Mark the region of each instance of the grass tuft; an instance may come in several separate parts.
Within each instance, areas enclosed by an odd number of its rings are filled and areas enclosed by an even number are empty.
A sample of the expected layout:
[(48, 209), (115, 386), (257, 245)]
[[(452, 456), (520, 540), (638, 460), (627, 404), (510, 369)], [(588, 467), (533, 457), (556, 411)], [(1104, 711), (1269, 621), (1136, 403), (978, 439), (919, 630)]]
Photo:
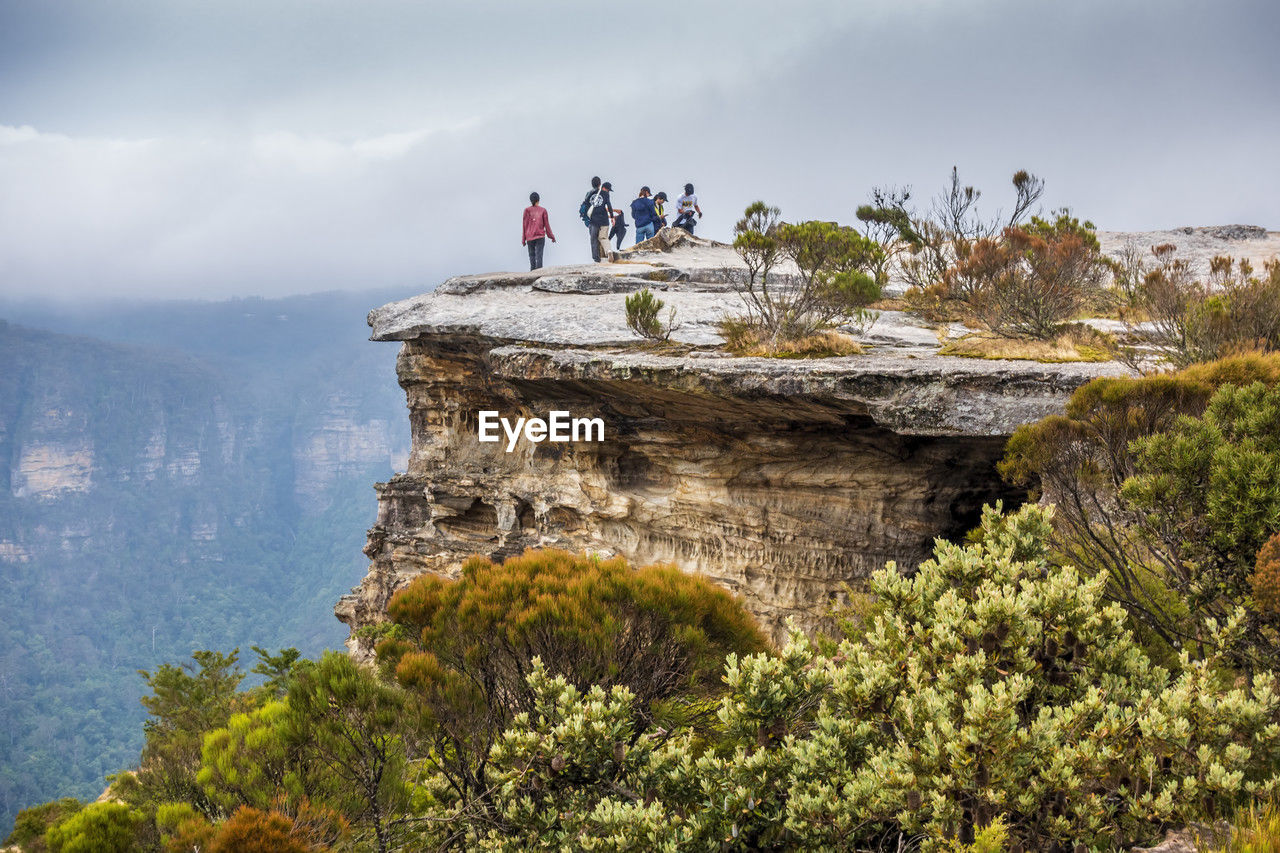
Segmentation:
[(1029, 360), (1045, 363), (1086, 362), (1103, 362), (1113, 360), (1116, 352), (1114, 343), (1109, 335), (1086, 326), (1077, 324), (1066, 328), (1056, 338), (1047, 341), (1004, 337), (988, 332), (970, 334), (944, 344), (938, 352), (943, 355), (987, 359)]
[(731, 318), (720, 322), (719, 330), (726, 342), (726, 349), (738, 356), (749, 356), (794, 359), (828, 358), (860, 354), (865, 351), (864, 347), (849, 335), (833, 331), (821, 331), (801, 338), (781, 339), (774, 343), (767, 340), (758, 329), (740, 320)]

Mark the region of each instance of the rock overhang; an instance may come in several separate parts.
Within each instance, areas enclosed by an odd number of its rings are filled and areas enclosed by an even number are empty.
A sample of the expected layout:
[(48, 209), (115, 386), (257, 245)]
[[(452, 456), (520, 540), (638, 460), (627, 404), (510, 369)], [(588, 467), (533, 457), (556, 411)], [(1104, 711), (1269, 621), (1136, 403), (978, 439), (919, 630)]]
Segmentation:
[[(903, 311), (884, 311), (862, 338), (869, 348), (859, 355), (816, 359), (734, 357), (722, 350), (718, 323), (746, 310), (735, 283), (745, 281), (745, 268), (729, 246), (681, 238), (672, 250), (623, 253), (623, 262), (452, 278), (431, 293), (392, 303), (369, 313), (373, 341), (465, 341), (484, 353), (488, 369), (508, 382), (608, 384), (619, 394), (628, 383), (683, 394), (692, 406), (709, 400), (747, 397), (806, 400), (805, 416), (865, 414), (881, 426), (906, 435), (1008, 436), (1019, 425), (1060, 411), (1074, 389), (1098, 376), (1128, 375), (1129, 370), (1118, 363), (1054, 363), (963, 358), (939, 355), (940, 335), (926, 323)], [(649, 286), (675, 313), (677, 325), (667, 352), (656, 350), (626, 326), (625, 303), (628, 294)], [(785, 268), (779, 273), (784, 286), (794, 272)]]

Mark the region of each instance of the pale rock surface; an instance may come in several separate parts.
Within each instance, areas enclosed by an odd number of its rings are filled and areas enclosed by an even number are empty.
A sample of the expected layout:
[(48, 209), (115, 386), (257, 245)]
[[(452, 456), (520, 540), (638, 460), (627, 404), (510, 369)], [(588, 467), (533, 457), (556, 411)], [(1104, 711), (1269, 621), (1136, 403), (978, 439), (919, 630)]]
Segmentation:
[(41, 499), (52, 499), (63, 493), (87, 492), (91, 488), (94, 459), (92, 446), (86, 440), (70, 443), (32, 442), (20, 448), (13, 476), (12, 492), (15, 497), (33, 497)]

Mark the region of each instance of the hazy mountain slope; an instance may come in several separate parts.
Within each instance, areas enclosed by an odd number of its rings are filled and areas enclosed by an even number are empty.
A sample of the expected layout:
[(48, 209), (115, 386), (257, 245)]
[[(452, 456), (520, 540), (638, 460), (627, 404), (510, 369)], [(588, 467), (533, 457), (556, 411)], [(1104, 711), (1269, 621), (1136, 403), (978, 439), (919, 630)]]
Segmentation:
[(359, 579), (367, 563), (360, 550), (375, 507), (371, 483), (387, 477), (408, 448), (403, 396), (393, 380), (395, 348), (369, 343), (363, 313), (386, 295), (330, 294), (281, 300), (117, 305), (84, 312), (36, 306), (1, 306), (8, 316), (66, 331), (100, 334), (128, 344), (0, 324), (0, 655), (0, 823), (6, 826), (18, 808), (58, 796), (97, 796), (105, 775), (135, 763), (141, 743), (140, 669), (186, 658), (196, 648), (241, 649), (250, 664), (249, 644), (299, 647), (309, 654), (340, 645), (345, 632), (332, 616), (333, 601)]

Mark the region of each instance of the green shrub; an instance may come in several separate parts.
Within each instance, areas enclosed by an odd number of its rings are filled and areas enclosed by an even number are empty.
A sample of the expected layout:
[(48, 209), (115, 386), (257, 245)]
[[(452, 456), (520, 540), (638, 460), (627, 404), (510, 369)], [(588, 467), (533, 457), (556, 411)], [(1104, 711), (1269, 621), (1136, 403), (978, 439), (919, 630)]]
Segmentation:
[(12, 832), (3, 842), (4, 846), (17, 846), (26, 853), (43, 853), (48, 849), (44, 842), (43, 836), (49, 827), (66, 819), (83, 808), (83, 803), (73, 798), (65, 798), (20, 810), (17, 814)]
[(119, 803), (102, 802), (91, 804), (51, 827), (45, 832), (44, 841), (51, 853), (129, 853), (140, 847), (139, 836), (144, 827), (145, 821), (141, 812)]
[(392, 597), (387, 611), (410, 639), (386, 639), (377, 648), (380, 662), (425, 705), (432, 745), (429, 759), (449, 781), (454, 797), (483, 810), (491, 787), (488, 772), (489, 747), (517, 712), (534, 712), (539, 698), (526, 681), (533, 658), (580, 690), (626, 686), (635, 697), (634, 712), (640, 722), (669, 719), (673, 700), (697, 701), (720, 692), (722, 663), (727, 652), (756, 652), (768, 647), (764, 636), (737, 600), (711, 582), (663, 565), (633, 569), (621, 558), (604, 560), (555, 550), (529, 551), (499, 565), (478, 556), (466, 562), (457, 580), (424, 574)]
[(888, 567), (869, 583), (878, 600), (859, 641), (845, 640), (831, 656), (817, 653), (798, 633), (780, 655), (730, 656), (724, 674), (730, 693), (719, 703), (719, 738), (713, 743), (636, 727), (632, 693), (624, 689), (580, 691), (538, 669), (528, 679), (536, 697), (531, 710), (517, 717), (493, 750), (503, 830), (478, 834), (489, 849), (553, 849), (568, 842), (583, 849), (851, 849), (921, 843), (923, 850), (988, 849), (1006, 839), (1028, 850), (1110, 850), (1152, 840), (1168, 826), (1217, 817), (1278, 787), (1280, 697), (1270, 674), (1234, 686), (1208, 661), (1183, 660), (1177, 677), (1151, 662), (1127, 628), (1123, 608), (1103, 602), (1101, 579), (1089, 580), (1048, 560), (1049, 512), (1031, 505), (1005, 519), (987, 510), (978, 542), (964, 547), (939, 542), (935, 557), (910, 574)]
[(665, 304), (662, 300), (656, 298), (648, 288), (644, 288), (626, 298), (625, 303), (626, 318), (628, 327), (637, 334), (646, 339), (664, 341), (668, 339), (675, 327), (675, 308), (672, 309), (665, 324), (660, 318), (660, 313)]
[[(747, 279), (739, 290), (747, 307), (745, 316), (727, 319), (728, 323), (750, 331), (751, 337), (767, 350), (796, 349), (791, 343), (804, 340), (823, 330), (840, 317), (865, 325), (873, 320), (863, 308), (880, 297), (881, 281), (876, 272), (884, 267), (884, 252), (878, 243), (853, 229), (830, 222), (811, 221), (794, 224), (780, 222), (780, 210), (758, 201), (747, 207), (742, 218), (735, 226), (734, 247), (748, 269)], [(770, 279), (771, 270), (786, 257), (794, 263), (798, 275), (791, 281), (777, 282)]]
[(1044, 499), (1056, 504), (1054, 547), (1088, 574), (1106, 576), (1108, 596), (1126, 606), (1135, 623), (1153, 643), (1174, 650), (1188, 644), (1199, 651), (1207, 641), (1206, 620), (1223, 621), (1240, 606), (1248, 615), (1234, 654), (1247, 666), (1268, 666), (1280, 647), (1280, 614), (1261, 605), (1252, 587), (1260, 547), (1280, 529), (1280, 477), (1273, 470), (1280, 462), (1280, 356), (1255, 354), (1198, 365), (1175, 374), (1097, 380), (1077, 390), (1065, 413), (1019, 429), (1010, 440), (1000, 470), (1015, 483), (1039, 487)]

